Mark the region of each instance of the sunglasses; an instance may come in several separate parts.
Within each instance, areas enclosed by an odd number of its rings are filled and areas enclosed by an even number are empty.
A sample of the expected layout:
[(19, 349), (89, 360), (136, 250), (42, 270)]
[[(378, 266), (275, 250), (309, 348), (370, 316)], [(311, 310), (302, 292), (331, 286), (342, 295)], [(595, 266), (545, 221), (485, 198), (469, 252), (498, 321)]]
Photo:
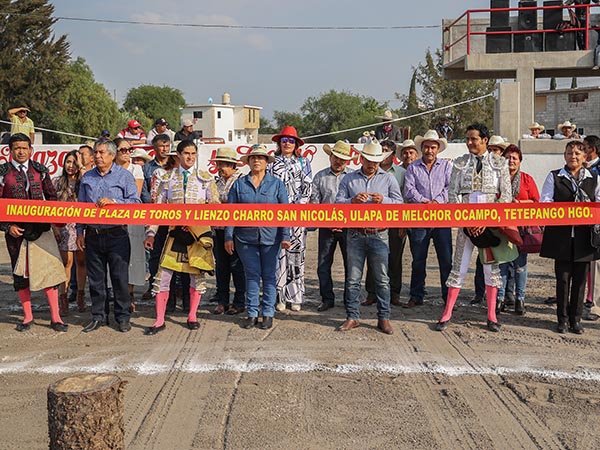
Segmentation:
[(131, 148), (121, 148), (117, 150), (121, 153), (133, 153), (133, 149)]
[(296, 143), (296, 139), (292, 137), (282, 137), (280, 140), (281, 143), (285, 144), (287, 143), (294, 144)]

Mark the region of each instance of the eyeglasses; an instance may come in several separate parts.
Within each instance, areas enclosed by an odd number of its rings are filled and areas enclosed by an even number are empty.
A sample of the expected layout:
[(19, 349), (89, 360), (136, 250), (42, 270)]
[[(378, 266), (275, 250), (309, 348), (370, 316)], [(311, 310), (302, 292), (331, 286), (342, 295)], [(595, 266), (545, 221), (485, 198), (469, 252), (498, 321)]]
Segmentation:
[(121, 153), (133, 153), (133, 149), (131, 148), (121, 148), (117, 150)]
[(135, 130), (136, 129), (141, 129), (141, 127), (134, 127), (133, 129)]
[(280, 140), (281, 143), (285, 144), (287, 143), (294, 144), (296, 143), (296, 139), (292, 137), (282, 137)]

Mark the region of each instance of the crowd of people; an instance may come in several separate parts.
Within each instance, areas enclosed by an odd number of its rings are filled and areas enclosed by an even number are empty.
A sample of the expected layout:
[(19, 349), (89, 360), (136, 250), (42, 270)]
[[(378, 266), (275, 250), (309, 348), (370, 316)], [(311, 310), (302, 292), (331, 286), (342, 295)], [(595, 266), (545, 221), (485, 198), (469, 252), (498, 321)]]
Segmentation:
[[(16, 132), (9, 139), (11, 162), (0, 165), (0, 198), (94, 203), (99, 208), (126, 203), (191, 204), (229, 203), (268, 204), (402, 204), (565, 202), (587, 202), (600, 200), (599, 165), (600, 137), (588, 136), (583, 139), (565, 138), (564, 167), (549, 172), (540, 193), (532, 177), (521, 170), (522, 150), (491, 134), (485, 125), (475, 123), (466, 128), (467, 153), (453, 161), (441, 157), (449, 142), (434, 128), (410, 140), (386, 125), (391, 115), (383, 115), (384, 124), (374, 132), (383, 139), (369, 139), (358, 151), (342, 140), (322, 148), (329, 157), (329, 166), (313, 175), (310, 162), (300, 151), (304, 142), (293, 126), (286, 126), (272, 139), (276, 146), (275, 155), (258, 143), (239, 159), (235, 149), (220, 147), (211, 161), (219, 168), (216, 177), (197, 167), (197, 149), (189, 123), (184, 122), (177, 142), (161, 117), (146, 137), (135, 119), (113, 140), (103, 137), (66, 154), (62, 173), (52, 181), (46, 167), (31, 160), (32, 142), (30, 135)], [(299, 226), (196, 226), (118, 225), (2, 223), (13, 270), (14, 285), (25, 316), (15, 329), (26, 332), (34, 324), (30, 290), (44, 290), (50, 306), (51, 327), (59, 333), (68, 330), (62, 318), (69, 313), (68, 289), (73, 291), (78, 311), (86, 311), (85, 286), (89, 286), (92, 316), (82, 331), (89, 333), (109, 323), (111, 303), (117, 330), (128, 333), (135, 306), (134, 287), (149, 284), (143, 298), (154, 299), (156, 319), (143, 333), (153, 336), (165, 329), (165, 314), (174, 312), (179, 295), (189, 330), (198, 330), (197, 310), (206, 288), (205, 279), (216, 272), (215, 314), (244, 315), (241, 327), (271, 329), (276, 311), (301, 311), (305, 298), (305, 261), (307, 229)], [(600, 252), (593, 244), (594, 226), (546, 226), (538, 250), (522, 247), (527, 228), (468, 227), (457, 230), (454, 246), (451, 228), (408, 228), (381, 223), (381, 227), (319, 228), (317, 273), (321, 302), (316, 311), (325, 312), (336, 305), (331, 272), (343, 268), (345, 321), (336, 328), (343, 333), (360, 326), (360, 308), (377, 305), (377, 328), (386, 335), (394, 332), (390, 318), (390, 307), (418, 308), (425, 303), (427, 260), (431, 240), (437, 257), (444, 310), (435, 327), (439, 331), (447, 330), (474, 251), (478, 250), (477, 275), (487, 306), (487, 328), (494, 333), (500, 330), (498, 315), (509, 306), (509, 293), (515, 296), (515, 313), (525, 314), (528, 251), (555, 260), (557, 332), (583, 333), (582, 318), (589, 318), (598, 276)], [(408, 240), (412, 259), (408, 301), (401, 303), (403, 253)], [(148, 142), (153, 146), (154, 158), (132, 146)], [(334, 265), (336, 247), (341, 249), (341, 264)], [(358, 158), (361, 166), (351, 171), (349, 163)], [(246, 175), (239, 169), (242, 162), (250, 168)], [(366, 297), (361, 295), (364, 270)]]

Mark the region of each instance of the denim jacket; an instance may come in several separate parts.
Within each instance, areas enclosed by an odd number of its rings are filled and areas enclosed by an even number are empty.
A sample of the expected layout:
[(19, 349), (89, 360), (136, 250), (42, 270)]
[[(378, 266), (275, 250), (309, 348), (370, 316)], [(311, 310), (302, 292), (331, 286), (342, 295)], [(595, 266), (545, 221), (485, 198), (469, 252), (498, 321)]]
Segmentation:
[[(288, 194), (284, 183), (280, 180), (267, 173), (258, 188), (254, 187), (250, 174), (240, 177), (232, 186), (228, 196), (228, 203), (268, 204), (275, 203), (288, 204)], [(234, 233), (239, 241), (246, 244), (257, 245), (273, 245), (278, 244), (282, 241), (289, 241), (290, 237), (290, 231), (288, 227), (238, 227), (228, 226), (225, 230), (225, 241), (232, 241)]]

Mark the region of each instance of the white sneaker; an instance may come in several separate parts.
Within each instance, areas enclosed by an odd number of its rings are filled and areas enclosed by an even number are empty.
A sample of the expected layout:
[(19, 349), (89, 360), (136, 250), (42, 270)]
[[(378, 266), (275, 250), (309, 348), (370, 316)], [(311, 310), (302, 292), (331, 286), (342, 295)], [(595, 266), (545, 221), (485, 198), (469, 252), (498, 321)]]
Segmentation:
[(291, 306), (291, 310), (297, 312), (301, 310), (301, 304), (292, 304)]
[(596, 65), (595, 64), (592, 68), (592, 70), (599, 70), (600, 68), (600, 66)]
[(283, 302), (278, 302), (276, 305), (276, 310), (282, 312), (280, 311), (284, 311), (286, 308), (286, 304)]

